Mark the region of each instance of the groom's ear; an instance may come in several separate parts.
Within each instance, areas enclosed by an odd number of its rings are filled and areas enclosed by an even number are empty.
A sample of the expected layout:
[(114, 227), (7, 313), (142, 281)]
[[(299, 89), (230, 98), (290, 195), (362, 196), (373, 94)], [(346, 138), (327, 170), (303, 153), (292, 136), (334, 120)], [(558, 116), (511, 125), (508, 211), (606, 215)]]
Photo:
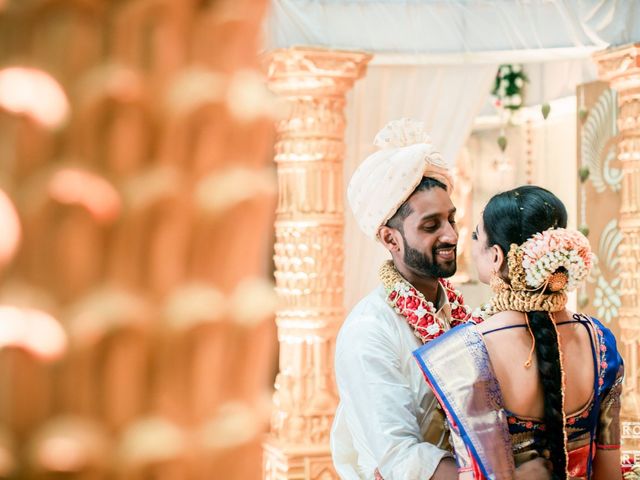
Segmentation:
[(378, 234), (380, 240), (384, 247), (392, 253), (400, 251), (400, 240), (401, 236), (400, 232), (396, 229), (384, 225), (379, 227)]

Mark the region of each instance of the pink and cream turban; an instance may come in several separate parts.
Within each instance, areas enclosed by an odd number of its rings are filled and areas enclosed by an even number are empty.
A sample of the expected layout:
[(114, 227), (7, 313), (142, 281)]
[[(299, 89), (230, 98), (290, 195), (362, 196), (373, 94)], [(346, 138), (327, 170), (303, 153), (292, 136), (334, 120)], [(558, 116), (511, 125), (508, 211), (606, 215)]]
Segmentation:
[(447, 165), (438, 152), (433, 149), (430, 138), (424, 131), (424, 123), (404, 118), (388, 123), (376, 136), (373, 143), (380, 149), (365, 159), (356, 170), (351, 179), (347, 190), (348, 200), (357, 222), (366, 235), (372, 238), (377, 238), (378, 229), (390, 219), (413, 192), (424, 176), (433, 178), (445, 184), (450, 194), (453, 188), (453, 182)]

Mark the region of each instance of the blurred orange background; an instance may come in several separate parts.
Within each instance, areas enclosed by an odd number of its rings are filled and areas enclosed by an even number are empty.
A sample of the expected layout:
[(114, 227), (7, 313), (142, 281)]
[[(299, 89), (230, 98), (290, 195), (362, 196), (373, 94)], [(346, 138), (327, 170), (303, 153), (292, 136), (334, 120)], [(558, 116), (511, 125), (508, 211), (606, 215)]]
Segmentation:
[(0, 478), (235, 479), (261, 477), (261, 443), (268, 426), (277, 355), (271, 263), (276, 184), (273, 163), (273, 104), (258, 63), (259, 28), (267, 3), (263, 0), (209, 1), (205, 0), (18, 0), (0, 2), (0, 268)]

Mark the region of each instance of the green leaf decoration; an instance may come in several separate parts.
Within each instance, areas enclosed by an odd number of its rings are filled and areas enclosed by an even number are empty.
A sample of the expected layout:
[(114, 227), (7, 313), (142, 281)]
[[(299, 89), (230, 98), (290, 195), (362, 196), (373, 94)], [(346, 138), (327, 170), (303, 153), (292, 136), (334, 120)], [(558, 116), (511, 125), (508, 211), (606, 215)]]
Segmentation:
[(588, 179), (590, 172), (588, 167), (584, 166), (579, 169), (579, 176), (581, 183), (583, 183)]
[(579, 118), (581, 122), (583, 122), (585, 121), (587, 117), (589, 112), (588, 111), (586, 108), (580, 108), (578, 112)]
[(541, 107), (541, 112), (544, 119), (546, 120), (550, 112), (551, 108), (550, 104), (548, 103), (544, 103)]
[(581, 233), (587, 237), (588, 237), (589, 233), (589, 227), (585, 224), (578, 226), (578, 229)]
[(507, 146), (507, 140), (506, 136), (502, 135), (498, 137), (497, 142), (499, 147), (502, 152), (504, 152)]

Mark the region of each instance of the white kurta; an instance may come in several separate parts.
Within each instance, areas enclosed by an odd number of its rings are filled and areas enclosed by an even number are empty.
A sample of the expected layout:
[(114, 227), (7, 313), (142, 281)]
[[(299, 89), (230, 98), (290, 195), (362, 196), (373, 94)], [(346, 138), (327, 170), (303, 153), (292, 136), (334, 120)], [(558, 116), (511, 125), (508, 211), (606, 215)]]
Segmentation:
[[(425, 480), (431, 477), (442, 457), (450, 454), (434, 445), (424, 442), (423, 438), (437, 403), (411, 352), (422, 345), (403, 316), (398, 315), (386, 302), (385, 288), (380, 285), (356, 305), (343, 324), (337, 337), (335, 361), (336, 380), (340, 398), (331, 433), (331, 450), (335, 467), (342, 480), (373, 479), (376, 467), (385, 480)], [(450, 321), (450, 309), (444, 290), (440, 287), (437, 317), (448, 326)]]

